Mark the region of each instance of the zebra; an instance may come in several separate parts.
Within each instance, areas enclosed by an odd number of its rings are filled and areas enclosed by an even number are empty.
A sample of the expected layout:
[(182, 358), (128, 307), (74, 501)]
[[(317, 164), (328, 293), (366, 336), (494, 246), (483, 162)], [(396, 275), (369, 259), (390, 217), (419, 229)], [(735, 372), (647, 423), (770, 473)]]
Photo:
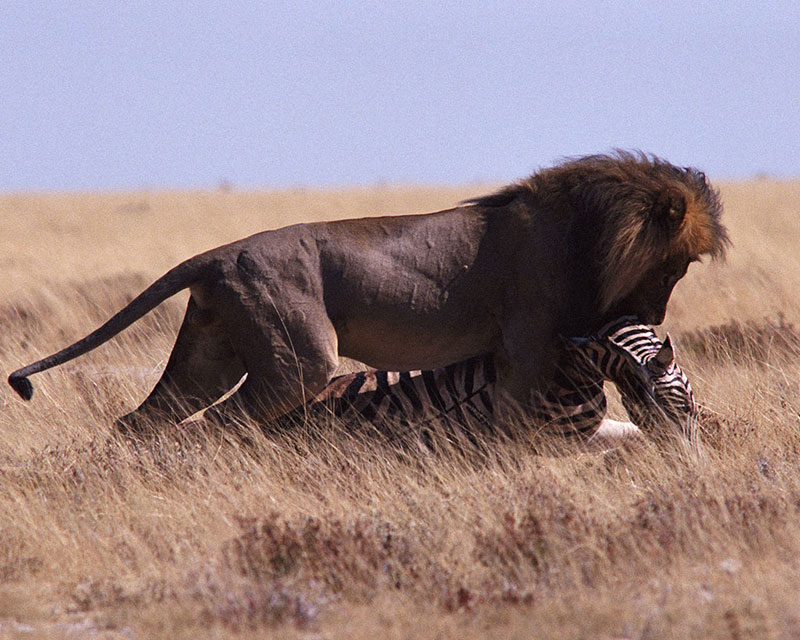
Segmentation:
[[(629, 318), (609, 324), (604, 330), (607, 341), (645, 370), (645, 380), (649, 383), (646, 389), (637, 389), (636, 385), (628, 385), (629, 393), (620, 392), (622, 403), (632, 421), (645, 427), (670, 425), (679, 427), (681, 435), (696, 448), (698, 436), (698, 407), (689, 379), (675, 360), (675, 352), (668, 333), (662, 343), (650, 327), (636, 323), (635, 319)], [(620, 378), (626, 374), (621, 370), (615, 377)]]
[[(689, 380), (674, 359), (674, 350), (668, 335), (662, 344), (651, 328), (632, 317), (624, 317), (606, 325), (590, 337), (562, 338), (563, 347), (552, 383), (535, 397), (524, 413), (545, 432), (583, 440), (640, 437), (640, 428), (652, 432), (677, 431), (693, 444), (696, 436), (697, 407)], [(315, 423), (321, 418), (332, 418), (348, 427), (367, 422), (385, 435), (391, 435), (417, 427), (429, 421), (451, 425), (474, 426), (493, 430), (497, 429), (495, 388), (497, 373), (494, 356), (486, 354), (432, 370), (396, 371), (366, 370), (337, 376), (314, 398), (267, 425), (269, 430), (280, 430), (303, 423)], [(621, 422), (607, 418), (607, 401), (603, 388), (605, 380), (614, 383), (619, 391), (623, 405), (633, 422)]]

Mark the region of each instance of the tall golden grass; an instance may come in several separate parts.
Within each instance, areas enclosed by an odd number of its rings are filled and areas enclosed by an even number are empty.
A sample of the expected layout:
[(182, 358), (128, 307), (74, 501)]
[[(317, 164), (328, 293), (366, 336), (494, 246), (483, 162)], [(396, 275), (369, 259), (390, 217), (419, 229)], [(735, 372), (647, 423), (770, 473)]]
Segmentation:
[[(222, 435), (193, 436), (178, 429), (139, 449), (108, 439), (110, 421), (142, 400), (168, 357), (185, 298), (177, 297), (112, 342), (83, 358), (35, 377), (35, 399), (25, 404), (3, 386), (0, 400), (0, 637), (217, 638), (261, 636), (283, 638), (794, 638), (800, 636), (800, 483), (798, 303), (800, 182), (764, 180), (723, 185), (726, 219), (735, 245), (725, 264), (694, 265), (673, 296), (666, 324), (702, 404), (706, 458), (699, 464), (656, 448), (556, 457), (536, 455), (525, 439), (496, 442), (488, 455), (455, 448), (435, 454), (394, 450), (390, 445), (320, 425), (318, 431), (257, 438), (246, 447)], [(332, 191), (299, 190), (270, 193), (19, 194), (0, 197), (0, 360), (6, 373), (82, 336), (170, 266), (196, 252), (263, 229), (301, 221), (431, 210), (445, 207), (485, 189), (375, 188)]]

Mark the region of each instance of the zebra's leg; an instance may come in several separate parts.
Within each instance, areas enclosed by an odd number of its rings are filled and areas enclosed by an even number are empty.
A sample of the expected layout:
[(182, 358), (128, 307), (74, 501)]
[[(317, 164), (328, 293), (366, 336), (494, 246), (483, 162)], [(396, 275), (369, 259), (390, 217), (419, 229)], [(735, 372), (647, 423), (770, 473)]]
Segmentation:
[(638, 426), (630, 422), (622, 422), (605, 417), (600, 423), (596, 429), (592, 434), (585, 442), (586, 448), (592, 451), (599, 451), (611, 449), (626, 445), (644, 445), (647, 441), (646, 437)]

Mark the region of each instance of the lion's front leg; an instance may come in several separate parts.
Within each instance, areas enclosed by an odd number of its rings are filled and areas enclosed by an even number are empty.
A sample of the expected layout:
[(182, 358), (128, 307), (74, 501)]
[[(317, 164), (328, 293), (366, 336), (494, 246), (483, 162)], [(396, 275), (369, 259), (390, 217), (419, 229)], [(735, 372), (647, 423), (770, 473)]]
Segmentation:
[(502, 327), (502, 340), (499, 350), (494, 354), (498, 371), (497, 396), (501, 403), (515, 405), (515, 410), (525, 411), (525, 407), (535, 405), (537, 397), (551, 384), (560, 353), (553, 321), (549, 318), (525, 312), (520, 308)]

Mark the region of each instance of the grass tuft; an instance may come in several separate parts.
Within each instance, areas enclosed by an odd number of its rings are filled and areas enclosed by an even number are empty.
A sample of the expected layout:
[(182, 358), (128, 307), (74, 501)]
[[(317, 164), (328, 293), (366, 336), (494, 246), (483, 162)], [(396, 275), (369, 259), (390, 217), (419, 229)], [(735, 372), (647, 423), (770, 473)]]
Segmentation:
[[(702, 405), (703, 459), (687, 459), (655, 446), (597, 454), (553, 455), (523, 423), (497, 439), (458, 440), (433, 425), (425, 449), (413, 435), (400, 442), (365, 429), (350, 434), (324, 421), (266, 436), (251, 424), (233, 433), (205, 433), (190, 426), (159, 428), (152, 440), (136, 443), (112, 437), (110, 424), (144, 398), (166, 362), (182, 313), (182, 300), (171, 301), (108, 344), (67, 365), (32, 377), (37, 395), (25, 404), (6, 386), (0, 398), (0, 636), (181, 638), (308, 637), (755, 638), (800, 636), (797, 596), (800, 571), (800, 398), (798, 307), (790, 294), (798, 276), (794, 244), (786, 241), (800, 205), (794, 183), (758, 183), (723, 186), (734, 248), (726, 266), (693, 267), (671, 302), (668, 325)], [(287, 210), (295, 219), (422, 210), (443, 206), (475, 194), (453, 191), (369, 190), (339, 193), (85, 195), (0, 199), (0, 211), (12, 205), (53, 236), (18, 237), (3, 286), (25, 285), (6, 294), (0, 310), (0, 359), (9, 371), (54, 351), (94, 328), (168, 267), (196, 251), (289, 219), (264, 220), (263, 210)], [(119, 260), (113, 248), (120, 233), (129, 233), (137, 250)], [(199, 230), (195, 212), (213, 206), (216, 214)], [(133, 270), (122, 275), (101, 271), (101, 264)], [(148, 203), (120, 217), (127, 201)]]

